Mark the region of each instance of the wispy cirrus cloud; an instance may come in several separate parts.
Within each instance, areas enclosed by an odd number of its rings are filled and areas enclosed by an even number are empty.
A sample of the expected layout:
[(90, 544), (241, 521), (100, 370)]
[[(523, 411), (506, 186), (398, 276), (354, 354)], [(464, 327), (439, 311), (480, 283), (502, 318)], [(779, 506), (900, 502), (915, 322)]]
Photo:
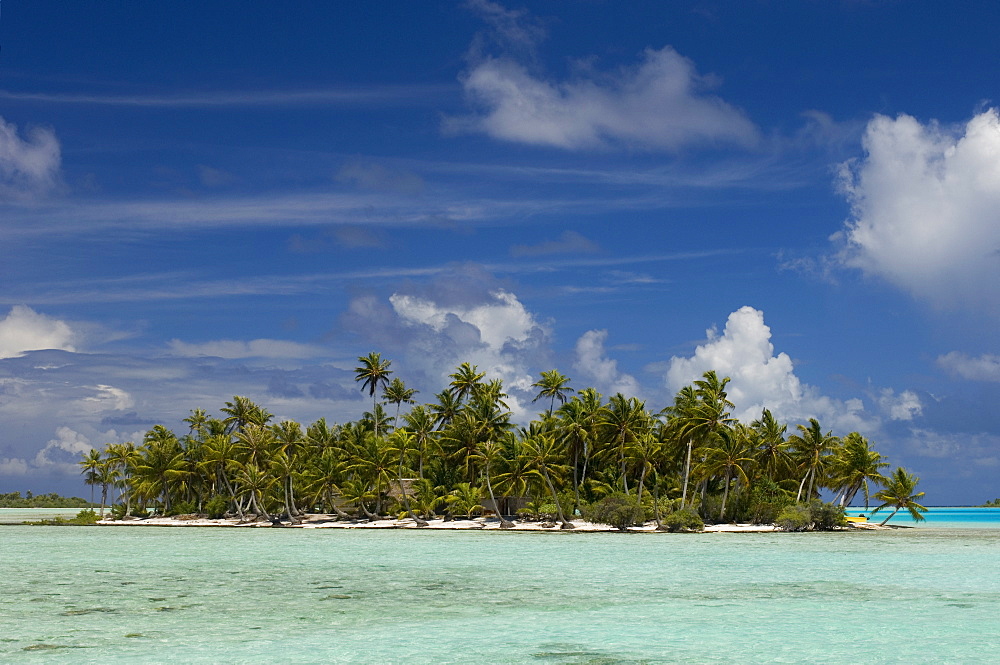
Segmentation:
[(170, 94), (153, 94), (47, 93), (0, 90), (0, 101), (71, 105), (85, 105), (159, 108), (222, 109), (236, 107), (286, 107), (303, 106), (326, 107), (357, 107), (395, 105), (399, 106), (440, 104), (441, 95), (459, 92), (455, 85), (400, 85), (296, 90), (187, 91)]

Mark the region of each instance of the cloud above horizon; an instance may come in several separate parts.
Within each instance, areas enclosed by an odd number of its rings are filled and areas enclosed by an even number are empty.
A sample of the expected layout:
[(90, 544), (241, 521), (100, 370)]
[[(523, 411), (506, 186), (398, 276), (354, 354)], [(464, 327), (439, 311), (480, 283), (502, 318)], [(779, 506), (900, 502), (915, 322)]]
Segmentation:
[(851, 205), (851, 216), (844, 230), (834, 237), (842, 246), (838, 257), (842, 264), (884, 279), (916, 297), (940, 306), (997, 307), (1000, 303), (1000, 118), (995, 108), (975, 116), (962, 127), (947, 127), (934, 122), (925, 124), (906, 114), (894, 118), (878, 115), (869, 122), (863, 141), (865, 157), (841, 166), (841, 185)]
[(74, 351), (74, 345), (77, 335), (66, 322), (39, 313), (26, 306), (16, 304), (9, 312), (6, 317), (0, 320), (0, 358), (17, 357), (28, 351), (47, 349), (56, 349)]
[(1000, 356), (992, 354), (985, 354), (975, 357), (960, 352), (954, 351), (937, 358), (937, 364), (951, 374), (967, 380), (990, 382), (1000, 382)]
[(734, 416), (745, 423), (760, 417), (763, 408), (769, 408), (777, 419), (791, 423), (803, 423), (812, 417), (817, 418), (825, 428), (833, 428), (842, 434), (853, 430), (871, 432), (880, 426), (882, 417), (892, 420), (910, 420), (921, 411), (919, 397), (910, 390), (897, 394), (889, 388), (879, 392), (874, 400), (883, 416), (867, 411), (861, 398), (842, 400), (824, 395), (815, 387), (804, 383), (796, 376), (791, 358), (784, 351), (775, 355), (770, 329), (764, 322), (763, 312), (747, 305), (730, 314), (721, 335), (714, 327), (706, 332), (706, 341), (698, 346), (691, 357), (672, 357), (668, 364), (665, 379), (668, 388), (673, 394), (698, 379), (707, 371), (715, 370), (720, 377), (730, 377), (728, 388), (729, 399), (735, 404)]
[(29, 129), (23, 139), (19, 133), (17, 126), (0, 116), (0, 199), (18, 200), (32, 198), (53, 188), (58, 180), (61, 161), (61, 151), (59, 142), (51, 128), (34, 127)]
[(596, 389), (607, 394), (621, 393), (628, 397), (641, 397), (643, 392), (634, 376), (619, 370), (617, 361), (607, 356), (605, 345), (608, 335), (608, 330), (588, 330), (577, 340), (574, 351), (574, 361), (573, 368), (593, 383)]
[(480, 0), (469, 3), (491, 27), (490, 37), (499, 48), (499, 55), (487, 54), (483, 35), (475, 40), (469, 52), (470, 67), (460, 79), (468, 100), (478, 111), (468, 116), (448, 119), (445, 126), (447, 131), (483, 133), (498, 140), (571, 150), (586, 150), (620, 148), (674, 151), (689, 144), (708, 143), (749, 146), (759, 141), (759, 131), (742, 111), (708, 92), (719, 85), (717, 77), (700, 75), (693, 62), (669, 46), (644, 49), (637, 63), (608, 72), (599, 70), (589, 61), (574, 61), (572, 75), (564, 81), (543, 75), (536, 63), (535, 51), (546, 34), (526, 12), (507, 10), (497, 3)]

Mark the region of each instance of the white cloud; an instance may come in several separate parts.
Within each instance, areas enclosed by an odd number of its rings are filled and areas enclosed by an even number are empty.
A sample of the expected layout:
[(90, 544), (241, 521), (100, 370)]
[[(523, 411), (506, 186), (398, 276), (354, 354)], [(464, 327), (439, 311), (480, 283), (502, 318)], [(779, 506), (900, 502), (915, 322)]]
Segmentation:
[(934, 123), (924, 124), (905, 114), (894, 119), (878, 115), (869, 123), (863, 141), (865, 158), (842, 166), (842, 182), (853, 211), (845, 230), (835, 237), (844, 244), (839, 257), (844, 264), (884, 278), (916, 296), (940, 305), (997, 305), (1000, 301), (1000, 117), (994, 108), (973, 117), (964, 127), (952, 130)]
[(59, 142), (51, 130), (36, 127), (29, 130), (25, 139), (20, 138), (16, 125), (7, 122), (0, 116), (0, 199), (19, 199), (33, 196), (51, 189), (57, 181), (61, 158)]
[(923, 406), (917, 394), (912, 391), (906, 390), (898, 394), (891, 388), (883, 388), (878, 395), (877, 402), (882, 412), (892, 420), (903, 421), (909, 421), (922, 414)]
[(605, 343), (608, 335), (608, 330), (590, 330), (583, 334), (577, 341), (575, 347), (575, 359), (573, 367), (586, 378), (595, 382), (597, 389), (609, 394), (621, 392), (627, 397), (639, 397), (641, 393), (638, 383), (632, 375), (619, 371), (616, 360), (606, 357)]
[(427, 325), (439, 333), (452, 326), (455, 320), (475, 327), (482, 342), (492, 350), (499, 351), (507, 344), (522, 344), (528, 341), (534, 331), (540, 327), (532, 316), (514, 294), (503, 290), (491, 292), (492, 301), (466, 306), (455, 305), (450, 307), (442, 307), (433, 301), (414, 296), (394, 294), (389, 300), (397, 314), (408, 323)]
[(1000, 355), (986, 354), (977, 357), (973, 357), (954, 351), (937, 358), (938, 365), (955, 375), (968, 380), (995, 382), (1000, 382)]
[(795, 374), (791, 358), (785, 353), (774, 354), (770, 328), (764, 323), (763, 313), (747, 305), (731, 314), (721, 336), (714, 328), (707, 331), (707, 341), (697, 347), (692, 357), (671, 357), (666, 375), (667, 386), (674, 393), (698, 379), (707, 371), (715, 370), (719, 376), (732, 378), (727, 388), (729, 398), (735, 405), (734, 416), (745, 422), (758, 418), (765, 407), (771, 410), (777, 419), (794, 423), (804, 422), (814, 416), (827, 428), (832, 428), (844, 433), (854, 430), (870, 432), (879, 426), (879, 419), (866, 412), (861, 399), (838, 400), (821, 394), (817, 388), (801, 382)]
[(74, 351), (73, 342), (76, 336), (68, 324), (60, 320), (48, 317), (22, 305), (13, 306), (5, 318), (0, 320), (0, 358), (19, 357), (27, 351), (46, 349), (57, 349)]
[(26, 460), (19, 458), (4, 458), (0, 460), (0, 476), (19, 476), (27, 474), (29, 468)]
[(65, 472), (78, 472), (80, 468), (77, 463), (82, 456), (94, 448), (88, 437), (68, 427), (62, 426), (56, 429), (56, 438), (49, 440), (45, 446), (37, 452), (33, 460), (33, 466), (43, 469), (59, 470)]
[(471, 101), (483, 110), (480, 114), (451, 121), (450, 129), (483, 132), (497, 139), (572, 150), (602, 148), (624, 145), (633, 148), (675, 150), (690, 143), (721, 142), (751, 145), (758, 139), (757, 129), (741, 111), (705, 91), (716, 82), (710, 77), (700, 77), (691, 61), (668, 46), (659, 50), (647, 49), (637, 65), (611, 73), (598, 72), (581, 65), (576, 77), (566, 81), (545, 80), (532, 74), (525, 66), (506, 56), (481, 58), (462, 79), (462, 84)]
[(314, 346), (287, 341), (270, 339), (259, 339), (247, 341), (233, 340), (219, 340), (200, 343), (186, 343), (177, 339), (169, 341), (170, 354), (183, 357), (213, 357), (229, 359), (264, 358), (296, 359), (314, 357), (322, 354), (323, 350)]
[(82, 401), (86, 403), (93, 408), (94, 412), (101, 413), (110, 410), (120, 411), (130, 408), (134, 406), (134, 400), (128, 392), (119, 388), (107, 385), (98, 385), (89, 387), (95, 394), (82, 398)]

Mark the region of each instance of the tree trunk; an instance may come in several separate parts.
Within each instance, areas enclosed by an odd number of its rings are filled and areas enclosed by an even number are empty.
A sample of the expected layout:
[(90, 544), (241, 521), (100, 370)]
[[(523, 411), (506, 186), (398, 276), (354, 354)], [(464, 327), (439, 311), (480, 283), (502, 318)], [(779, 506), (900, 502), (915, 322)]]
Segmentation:
[(542, 468), (543, 474), (551, 494), (556, 507), (558, 516), (560, 520), (561, 524), (560, 528), (566, 530), (575, 528), (573, 524), (566, 520), (556, 494), (554, 487), (548, 474), (545, 466), (543, 464)]
[(724, 496), (720, 512), (720, 521), (723, 521), (725, 517), (725, 510), (728, 498), (730, 482), (729, 470), (727, 466), (727, 470), (725, 478)]
[(692, 452), (693, 442), (689, 437), (687, 448), (687, 452), (683, 487), (682, 492), (682, 499), (681, 508), (683, 509), (686, 505), (686, 499), (688, 487)]
[(885, 520), (883, 520), (880, 524), (880, 526), (884, 526), (899, 510), (901, 508), (897, 507), (896, 508)]
[(487, 462), (486, 469), (486, 478), (489, 494), (495, 510), (500, 521), (500, 529), (510, 529), (515, 527), (514, 523), (508, 520), (501, 514), (499, 505), (495, 497), (490, 478), (490, 466)]

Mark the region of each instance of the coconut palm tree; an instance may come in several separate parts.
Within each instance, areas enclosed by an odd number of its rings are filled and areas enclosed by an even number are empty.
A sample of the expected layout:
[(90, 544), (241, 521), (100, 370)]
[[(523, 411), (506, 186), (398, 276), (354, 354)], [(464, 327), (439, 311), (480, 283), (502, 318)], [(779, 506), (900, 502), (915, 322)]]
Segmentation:
[(94, 489), (99, 482), (99, 470), (103, 462), (101, 451), (93, 448), (86, 453), (83, 460), (77, 463), (82, 467), (82, 473), (84, 473), (84, 483), (91, 487), (91, 499), (90, 503), (94, 504)]
[(732, 480), (748, 485), (749, 481), (748, 467), (755, 462), (753, 451), (743, 430), (746, 426), (742, 425), (737, 427), (722, 429), (717, 432), (713, 442), (705, 447), (704, 459), (699, 465), (700, 473), (707, 477), (722, 475), (724, 491), (719, 517), (720, 521), (724, 520)]
[(841, 442), (838, 438), (833, 436), (831, 431), (823, 435), (819, 422), (814, 418), (810, 418), (808, 426), (800, 424), (796, 426), (800, 433), (789, 438), (788, 442), (795, 452), (795, 456), (799, 463), (799, 468), (805, 470), (800, 483), (796, 501), (800, 501), (803, 495), (803, 491), (808, 481), (808, 487), (805, 493), (807, 499), (812, 499), (814, 489), (818, 489), (828, 460), (828, 453)]
[(829, 465), (830, 485), (838, 494), (837, 502), (841, 507), (850, 505), (857, 492), (863, 490), (866, 510), (869, 502), (870, 482), (884, 486), (887, 480), (880, 470), (889, 466), (882, 455), (871, 449), (869, 441), (857, 432), (852, 432), (843, 438), (843, 444), (831, 460)]
[(565, 403), (567, 399), (567, 395), (576, 391), (569, 387), (570, 378), (562, 374), (556, 369), (546, 371), (542, 371), (540, 375), (540, 380), (532, 384), (532, 387), (536, 387), (540, 389), (538, 394), (534, 397), (533, 402), (546, 397), (550, 399), (550, 405), (547, 416), (552, 417), (554, 408), (554, 403), (557, 399), (561, 405)]
[(477, 460), (482, 462), (484, 472), (483, 473), (491, 503), (500, 521), (500, 529), (507, 529), (514, 528), (515, 524), (506, 519), (501, 513), (492, 484), (492, 470), (499, 466), (504, 460), (503, 455), (503, 446), (498, 442), (494, 440), (489, 440), (482, 444), (476, 454)]
[(418, 405), (402, 416), (406, 429), (413, 434), (415, 447), (417, 455), (417, 468), (418, 478), (424, 478), (424, 463), (429, 447), (433, 442), (435, 421), (428, 406)]
[(380, 354), (373, 351), (366, 356), (358, 358), (359, 366), (355, 368), (355, 381), (361, 383), (362, 391), (367, 390), (369, 395), (372, 399), (373, 405), (372, 412), (375, 413), (376, 401), (376, 394), (380, 388), (384, 388), (389, 382), (389, 377), (393, 372), (389, 369), (391, 361), (382, 359)]
[(883, 508), (891, 506), (895, 509), (880, 525), (884, 525), (901, 509), (905, 507), (915, 521), (922, 521), (926, 518), (921, 514), (928, 510), (916, 501), (924, 496), (924, 492), (914, 492), (920, 479), (898, 467), (894, 473), (888, 478), (885, 487), (874, 494), (875, 499), (884, 502), (872, 511), (872, 515)]
[(482, 380), (485, 376), (485, 372), (479, 372), (478, 367), (467, 362), (464, 362), (456, 368), (455, 372), (449, 375), (452, 380), (449, 385), (449, 390), (455, 398), (460, 405), (465, 398), (473, 395), (480, 389)]
[(414, 389), (407, 388), (402, 380), (397, 377), (393, 379), (389, 385), (384, 388), (383, 395), (383, 401), (388, 404), (396, 404), (396, 413), (393, 422), (394, 429), (399, 428), (399, 412), (402, 403), (412, 404), (416, 402), (412, 399), (418, 391)]
[(564, 471), (568, 470), (563, 462), (560, 448), (556, 441), (553, 433), (545, 433), (534, 436), (530, 436), (524, 440), (522, 450), (530, 466), (532, 475), (544, 481), (549, 491), (555, 506), (562, 529), (571, 529), (575, 528), (573, 524), (567, 520), (562, 510), (552, 479), (553, 475), (561, 475)]

